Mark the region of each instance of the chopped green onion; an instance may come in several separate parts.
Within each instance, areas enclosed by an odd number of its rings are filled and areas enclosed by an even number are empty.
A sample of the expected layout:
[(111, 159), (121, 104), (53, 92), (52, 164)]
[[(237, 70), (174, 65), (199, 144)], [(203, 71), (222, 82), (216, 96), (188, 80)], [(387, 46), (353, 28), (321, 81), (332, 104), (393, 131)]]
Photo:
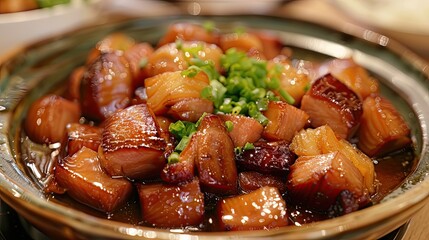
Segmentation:
[(179, 121), (181, 120), (178, 121), (170, 124), (169, 127), (169, 131), (173, 134), (178, 138), (181, 139), (186, 136), (188, 136), (194, 132), (196, 131), (196, 127), (194, 123), (185, 121)]
[(264, 111), (268, 109), (269, 99), (267, 98), (262, 98), (260, 99), (255, 102), (258, 110), (260, 111)]
[(178, 152), (175, 152), (171, 153), (167, 159), (169, 165), (170, 164), (177, 163), (179, 162), (179, 158), (180, 156)]
[(210, 81), (210, 86), (204, 89), (201, 94), (203, 98), (209, 99), (214, 103), (215, 113), (222, 113), (241, 114), (252, 117), (264, 125), (268, 124), (268, 119), (260, 112), (267, 110), (269, 101), (278, 101), (283, 100), (290, 104), (295, 102), (294, 98), (288, 94), (285, 90), (281, 88), (281, 75), (283, 70), (282, 65), (276, 64), (268, 70), (266, 61), (248, 57), (245, 52), (238, 51), (235, 47), (227, 50), (221, 58), (221, 66), (226, 71), (224, 75)]
[(202, 120), (207, 114), (205, 111), (195, 124), (195, 129), (197, 129), (200, 125)]
[(243, 26), (239, 26), (241, 27), (237, 27), (234, 29), (234, 33), (239, 34), (247, 33), (246, 32), (246, 28)]
[(234, 125), (232, 121), (225, 121), (225, 125), (228, 132), (231, 132), (233, 129)]
[(183, 136), (182, 138), (175, 148), (175, 150), (180, 152), (184, 150), (189, 142), (193, 134), (192, 132), (189, 136)]
[(202, 69), (198, 67), (193, 65), (193, 66), (188, 67), (186, 70), (184, 70), (181, 72), (182, 76), (186, 77), (193, 78), (201, 71), (202, 71)]
[(235, 106), (232, 110), (231, 113), (235, 115), (241, 114), (240, 113), (242, 110), (243, 109), (239, 106)]
[(293, 104), (295, 103), (295, 99), (286, 91), (283, 89), (279, 89), (279, 92), (282, 97), (287, 103), (292, 105)]
[(177, 39), (175, 42), (176, 47), (178, 50), (182, 50), (183, 46), (183, 41), (181, 39)]
[(56, 5), (70, 3), (70, 0), (37, 0), (37, 3), (40, 8), (43, 8), (52, 7)]
[(213, 32), (215, 28), (215, 26), (214, 22), (210, 21), (207, 21), (203, 23), (203, 28), (208, 32)]
[(304, 92), (307, 92), (310, 88), (311, 86), (309, 82), (304, 88)]
[(148, 62), (148, 58), (144, 57), (141, 59), (140, 59), (139, 63), (139, 67), (140, 69), (145, 67), (146, 66)]
[(244, 145), (243, 150), (250, 150), (255, 149), (254, 145), (255, 144), (251, 143), (248, 142)]

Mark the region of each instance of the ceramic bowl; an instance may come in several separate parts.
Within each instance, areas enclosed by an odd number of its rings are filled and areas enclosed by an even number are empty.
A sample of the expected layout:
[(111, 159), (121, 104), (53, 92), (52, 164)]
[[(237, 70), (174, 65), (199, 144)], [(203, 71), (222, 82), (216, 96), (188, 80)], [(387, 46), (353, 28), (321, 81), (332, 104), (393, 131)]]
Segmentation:
[[(29, 46), (7, 60), (0, 63), (0, 197), (25, 219), (48, 236), (57, 239), (138, 239), (142, 238), (159, 239), (223, 239), (242, 238), (255, 239), (260, 238), (283, 239), (376, 239), (404, 224), (422, 207), (429, 195), (429, 137), (429, 109), (426, 104), (429, 100), (429, 70), (423, 61), (399, 45), (391, 41), (384, 43), (380, 35), (364, 36), (366, 32), (360, 32), (353, 36), (310, 23), (282, 18), (244, 15), (246, 16), (185, 16), (135, 19), (79, 30)], [(139, 40), (154, 43), (163, 35), (167, 25), (176, 21), (205, 21), (210, 19), (220, 28), (228, 31), (241, 24), (254, 28), (269, 29), (278, 33), (283, 42), (293, 48), (297, 58), (314, 59), (353, 57), (355, 61), (365, 67), (380, 80), (382, 87), (382, 94), (392, 101), (409, 124), (415, 146), (416, 164), (414, 170), (401, 185), (378, 204), (344, 216), (301, 226), (291, 226), (265, 231), (215, 232), (192, 232), (182, 233), (122, 223), (100, 218), (66, 206), (55, 201), (48, 201), (40, 188), (37, 178), (22, 160), (19, 152), (21, 125), (30, 103), (52, 89), (61, 88), (62, 84), (74, 68), (84, 63), (88, 51), (99, 40), (111, 32), (122, 31)]]

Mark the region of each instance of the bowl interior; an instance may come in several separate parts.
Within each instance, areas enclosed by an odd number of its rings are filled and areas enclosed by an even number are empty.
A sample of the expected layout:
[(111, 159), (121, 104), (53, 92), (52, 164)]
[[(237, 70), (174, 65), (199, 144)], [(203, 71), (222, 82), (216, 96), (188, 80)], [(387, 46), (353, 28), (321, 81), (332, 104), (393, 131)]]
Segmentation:
[[(413, 172), (395, 191), (391, 193), (379, 204), (345, 216), (309, 225), (303, 228), (293, 226), (271, 231), (260, 231), (233, 233), (189, 233), (209, 238), (221, 236), (230, 237), (236, 234), (249, 237), (268, 236), (280, 238), (282, 233), (294, 238), (298, 237), (311, 239), (326, 236), (356, 236), (372, 234), (384, 234), (405, 222), (415, 209), (429, 194), (429, 181), (426, 176), (429, 172), (428, 136), (429, 110), (426, 106), (429, 96), (429, 87), (428, 74), (417, 67), (412, 60), (401, 54), (402, 48), (395, 49), (390, 45), (384, 45), (352, 36), (308, 23), (271, 17), (249, 16), (205, 17), (179, 16), (181, 17), (138, 19), (84, 29), (31, 45), (0, 65), (0, 191), (6, 202), (16, 207), (19, 213), (33, 220), (42, 215), (47, 224), (57, 221), (84, 235), (113, 236), (128, 238), (142, 236), (170, 237), (171, 232), (141, 227), (100, 219), (47, 200), (41, 189), (41, 182), (47, 179), (37, 174), (41, 168), (49, 165), (40, 166), (28, 164), (20, 156), (21, 136), (21, 124), (31, 102), (50, 91), (59, 91), (64, 88), (63, 84), (73, 69), (83, 64), (90, 49), (101, 39), (110, 33), (120, 31), (125, 33), (139, 41), (145, 41), (155, 44), (163, 34), (169, 24), (175, 21), (214, 21), (219, 28), (226, 31), (232, 31), (238, 26), (247, 26), (253, 28), (269, 29), (277, 33), (286, 44), (294, 49), (294, 57), (307, 60), (321, 60), (332, 57), (344, 58), (351, 57), (359, 64), (368, 69), (382, 83), (382, 94), (391, 100), (401, 113), (411, 127), (415, 150), (416, 159)], [(367, 226), (381, 224), (382, 233), (376, 233)], [(387, 218), (396, 216), (397, 221), (386, 221), (382, 224)], [(369, 214), (376, 216), (370, 220), (365, 216)]]

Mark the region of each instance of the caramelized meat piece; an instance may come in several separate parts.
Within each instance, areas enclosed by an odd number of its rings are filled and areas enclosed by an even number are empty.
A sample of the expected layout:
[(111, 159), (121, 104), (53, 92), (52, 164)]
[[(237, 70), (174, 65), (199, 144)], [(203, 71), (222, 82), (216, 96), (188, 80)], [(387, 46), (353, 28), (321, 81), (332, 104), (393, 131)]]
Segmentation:
[(268, 59), (272, 59), (281, 54), (281, 51), (283, 47), (283, 44), (280, 38), (276, 35), (271, 32), (267, 31), (254, 31), (251, 33), (261, 40), (260, 41), (263, 43), (263, 52), (264, 56)]
[(362, 112), (362, 103), (357, 95), (345, 85), (337, 79), (328, 73), (314, 82), (310, 89), (302, 99), (301, 108), (303, 110), (310, 115), (310, 120), (313, 127), (318, 127), (327, 124), (331, 127), (338, 136), (344, 139), (348, 139), (352, 137), (358, 128)]
[(176, 23), (169, 26), (165, 35), (158, 41), (158, 46), (164, 45), (168, 43), (173, 43), (179, 39), (185, 41), (202, 41), (207, 43), (218, 44), (219, 38), (217, 32), (200, 25), (191, 23)]
[(56, 95), (51, 94), (40, 98), (31, 104), (24, 123), (24, 129), (29, 138), (33, 141), (40, 144), (49, 143), (64, 142), (66, 134), (66, 126), (70, 123), (78, 122), (80, 117), (80, 110), (79, 105), (73, 102)]
[[(269, 61), (267, 67), (269, 71), (269, 77), (271, 78), (276, 77), (280, 82), (280, 88), (289, 94), (294, 100), (293, 106), (299, 106), (302, 98), (306, 92), (310, 82), (308, 75), (294, 67), (290, 61), (283, 56), (279, 56)], [(281, 96), (278, 90), (274, 92), (279, 96)]]
[(144, 85), (144, 79), (146, 78), (145, 73), (143, 70), (144, 67), (147, 63), (149, 57), (154, 51), (151, 45), (147, 43), (138, 43), (131, 47), (125, 51), (124, 56), (129, 63), (130, 69), (132, 75), (133, 83), (133, 89)]
[(305, 112), (295, 107), (284, 102), (277, 102), (271, 101), (268, 106), (267, 110), (262, 113), (267, 117), (269, 121), (264, 130), (262, 136), (267, 139), (273, 141), (286, 140), (284, 141), (290, 142), (295, 134), (295, 133), (304, 128), (304, 126), (308, 123), (309, 115)]
[(369, 193), (372, 194), (375, 192), (375, 174), (374, 165), (371, 159), (352, 145), (352, 144), (343, 139), (338, 139), (332, 129), (327, 125), (312, 129), (301, 130), (293, 139), (290, 145), (290, 149), (299, 156), (312, 156), (340, 151), (344, 155), (348, 157), (359, 170), (364, 178), (365, 187), (367, 188)]
[(263, 127), (256, 119), (244, 116), (245, 115), (239, 115), (225, 114), (220, 116), (224, 122), (228, 121), (232, 122), (232, 129), (229, 134), (234, 143), (234, 147), (243, 147), (247, 143), (253, 143), (260, 139), (263, 129)]
[(145, 73), (147, 77), (152, 77), (159, 74), (167, 72), (181, 71), (186, 69), (197, 59), (207, 63), (212, 62), (217, 70), (220, 71), (220, 59), (222, 55), (222, 50), (216, 45), (197, 41), (195, 42), (169, 43), (155, 50), (153, 54), (148, 58), (148, 62), (144, 68)]
[(195, 160), (197, 156), (196, 148), (198, 147), (197, 136), (195, 133), (191, 138), (184, 150), (180, 153), (179, 157), (179, 161), (175, 163), (169, 163), (166, 165), (161, 173), (161, 177), (165, 182), (177, 184), (178, 183), (189, 181), (193, 179), (195, 175)]
[(224, 199), (219, 202), (218, 209), (218, 218), (220, 222), (220, 228), (223, 230), (233, 231), (246, 230), (269, 229), (286, 226), (288, 222), (286, 204), (277, 188), (273, 187), (263, 187), (250, 193), (229, 198)]
[(348, 158), (340, 152), (334, 152), (325, 154), (313, 156), (307, 156), (299, 157), (291, 168), (287, 183), (288, 194), (294, 202), (302, 204), (316, 211), (327, 211), (335, 202), (342, 191), (347, 190), (353, 193), (354, 198), (358, 201), (360, 206), (367, 204), (369, 200), (369, 196), (364, 183), (363, 177), (360, 172)]
[(91, 120), (102, 121), (119, 109), (123, 109), (129, 105), (133, 94), (132, 83), (132, 76), (129, 68), (129, 64), (123, 56), (116, 53), (106, 53), (99, 56), (88, 68), (82, 79), (81, 88), (81, 104), (83, 115)]
[(293, 152), (299, 156), (310, 156), (322, 154), (340, 150), (340, 145), (339, 140), (332, 128), (326, 125), (313, 129), (310, 128), (301, 130), (295, 135), (290, 144), (290, 148)]
[(202, 223), (204, 212), (204, 196), (199, 187), (198, 178), (188, 183), (184, 183), (176, 185), (156, 184), (138, 185), (138, 192), (140, 201), (143, 220), (146, 223), (154, 227), (167, 228), (180, 228), (190, 226), (197, 226)]
[(330, 73), (343, 83), (358, 95), (361, 101), (371, 94), (379, 92), (379, 88), (377, 80), (370, 76), (366, 69), (365, 69), (354, 62), (353, 59), (334, 59), (326, 62), (319, 67), (317, 75), (322, 76), (328, 73)]
[(107, 53), (118, 52), (121, 54), (132, 47), (135, 43), (135, 40), (132, 38), (123, 33), (117, 32), (116, 32), (107, 36), (96, 44), (95, 48), (91, 50), (91, 51), (88, 56), (87, 60), (86, 65), (88, 65), (92, 64), (94, 60), (98, 58), (101, 54)]
[(112, 176), (123, 176), (134, 179), (145, 179), (158, 177), (165, 164), (163, 153), (166, 147), (166, 141), (161, 135), (158, 124), (151, 110), (144, 104), (132, 106), (117, 112), (106, 120), (102, 138), (102, 142), (99, 149), (101, 164), (107, 173)]
[(106, 212), (111, 212), (118, 208), (125, 203), (132, 193), (132, 184), (127, 180), (118, 178), (114, 179), (105, 173), (100, 166), (99, 159), (96, 152), (88, 148), (84, 147), (73, 155), (65, 158), (56, 166), (55, 173), (55, 179), (62, 187), (67, 188), (67, 194), (80, 202), (96, 209)]
[(374, 94), (366, 98), (363, 104), (363, 115), (360, 128), (358, 134), (359, 138), (358, 147), (365, 153), (370, 156), (381, 156), (402, 148), (411, 144), (410, 130), (405, 121), (389, 100), (378, 95)]
[(249, 33), (229, 33), (223, 34), (220, 38), (220, 47), (225, 53), (229, 49), (234, 48), (240, 51), (245, 52), (253, 57), (261, 59), (267, 59), (263, 54), (264, 48), (262, 41), (255, 34)]
[(197, 169), (201, 187), (208, 192), (225, 195), (237, 193), (237, 171), (234, 156), (234, 145), (220, 117), (212, 114), (207, 114), (201, 121), (198, 130), (195, 134), (197, 147), (195, 147), (196, 155), (195, 164)]
[(289, 171), (290, 166), (295, 162), (295, 155), (290, 151), (288, 142), (283, 141), (278, 142), (258, 142), (254, 143), (254, 149), (249, 149), (237, 154), (236, 159), (237, 165), (242, 169), (255, 171), (268, 174), (273, 174), (283, 176), (287, 175)]
[(265, 186), (276, 187), (280, 192), (281, 193), (285, 192), (286, 188), (285, 180), (281, 177), (275, 176), (274, 175), (262, 174), (254, 171), (250, 171), (248, 172), (243, 172), (239, 173), (239, 185), (241, 190), (246, 193), (253, 191)]
[(358, 200), (352, 195), (354, 194), (347, 190), (343, 190), (345, 191), (341, 191), (337, 198), (336, 202), (328, 209), (328, 215), (331, 219), (332, 218), (340, 216), (359, 210), (360, 206)]
[(168, 115), (173, 117), (173, 118), (191, 122), (195, 122), (205, 113), (212, 113), (214, 109), (213, 103), (207, 99), (197, 98), (187, 98), (176, 101), (170, 108), (167, 113)]
[(208, 114), (202, 119), (197, 131), (193, 134), (189, 142), (185, 148), (181, 153), (179, 157), (179, 162), (170, 164), (165, 167), (161, 175), (162, 179), (168, 182), (175, 183), (184, 181), (188, 181), (194, 177), (194, 168), (198, 173), (200, 184), (204, 191), (224, 195), (237, 193), (237, 171), (234, 156), (234, 145), (225, 128), (223, 121), (216, 115)]
[[(147, 102), (148, 106), (153, 110), (156, 115), (166, 114), (170, 108), (176, 104), (187, 99), (201, 98), (201, 91), (209, 85), (209, 80), (206, 74), (202, 72), (193, 77), (187, 77), (182, 75), (180, 71), (170, 72), (157, 75), (151, 78), (145, 79), (146, 91), (148, 97)], [(213, 103), (209, 101), (199, 102), (204, 103), (193, 106), (188, 106), (187, 111), (193, 113), (192, 117), (200, 117), (204, 111), (213, 107)], [(181, 115), (177, 113), (176, 117), (181, 117)]]
[(169, 72), (180, 71), (184, 70), (188, 68), (188, 63), (185, 58), (185, 57), (178, 48), (176, 43), (170, 43), (159, 48), (155, 50), (153, 54), (148, 58), (148, 61), (143, 70), (146, 77), (152, 77), (164, 73)]
[(99, 127), (93, 126), (77, 123), (71, 123), (66, 126), (67, 136), (67, 155), (71, 156), (78, 151), (84, 146), (98, 152), (98, 148), (101, 142), (103, 129)]
[(158, 124), (160, 132), (160, 136), (166, 141), (166, 147), (164, 153), (164, 158), (167, 159), (170, 154), (174, 151), (175, 145), (175, 139), (173, 135), (169, 131), (169, 126), (172, 122), (172, 120), (166, 117), (160, 116), (156, 116), (156, 120)]

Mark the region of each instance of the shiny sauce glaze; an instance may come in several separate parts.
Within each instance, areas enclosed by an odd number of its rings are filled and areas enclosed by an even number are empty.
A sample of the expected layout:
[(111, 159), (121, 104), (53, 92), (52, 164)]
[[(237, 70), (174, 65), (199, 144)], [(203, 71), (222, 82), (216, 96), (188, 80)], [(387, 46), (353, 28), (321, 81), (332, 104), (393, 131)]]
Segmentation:
[[(378, 159), (374, 159), (376, 175), (379, 183), (377, 193), (371, 199), (371, 204), (376, 204), (390, 193), (399, 187), (414, 168), (416, 163), (413, 148), (408, 147), (388, 156)], [(142, 220), (140, 207), (137, 193), (135, 191), (130, 200), (121, 208), (111, 213), (105, 213), (95, 210), (76, 201), (72, 198), (65, 194), (47, 194), (48, 200), (89, 214), (98, 217), (120, 222), (129, 223), (135, 225), (146, 226)], [(48, 148), (50, 147), (35, 145), (24, 136), (21, 139), (22, 144), (21, 151), (22, 160), (27, 167), (29, 173), (40, 185), (44, 185), (48, 181), (53, 162), (57, 153)], [(308, 223), (328, 219), (328, 215), (319, 213), (296, 204), (287, 204), (289, 223), (298, 226)], [(204, 222), (198, 227), (187, 229), (193, 231), (219, 231), (214, 220), (216, 216), (216, 204), (219, 200), (217, 196), (205, 194), (206, 212)]]

